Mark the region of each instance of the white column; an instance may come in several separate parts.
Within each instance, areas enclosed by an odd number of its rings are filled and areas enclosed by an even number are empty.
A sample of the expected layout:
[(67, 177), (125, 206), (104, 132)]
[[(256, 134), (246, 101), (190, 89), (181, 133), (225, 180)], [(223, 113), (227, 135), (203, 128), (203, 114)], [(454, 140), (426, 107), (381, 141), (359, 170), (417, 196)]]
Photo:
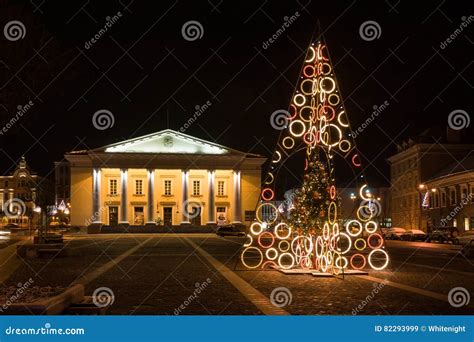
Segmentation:
[(92, 223), (95, 224), (99, 223), (98, 224), (102, 223), (101, 216), (100, 204), (101, 192), (101, 169), (99, 168), (94, 168), (93, 171), (93, 183), (92, 214), (93, 219)]
[(188, 190), (189, 174), (189, 170), (182, 170), (182, 209), (181, 207), (182, 215), (182, 219), (181, 224), (190, 224), (189, 217), (187, 216), (188, 210)]
[(120, 213), (120, 217), (119, 224), (129, 224), (128, 219), (128, 205), (127, 192), (128, 186), (127, 188), (128, 180), (128, 169), (121, 169), (121, 200)]
[(147, 170), (148, 182), (148, 210), (147, 208), (148, 215), (147, 224), (155, 224), (154, 217), (154, 171), (153, 169), (149, 169)]
[(235, 170), (233, 176), (233, 222), (231, 223), (242, 223), (241, 206), (241, 171), (239, 170)]
[(216, 224), (215, 213), (215, 200), (214, 202), (215, 194), (215, 171), (213, 170), (208, 170), (208, 204), (207, 202), (208, 208), (208, 220), (207, 224)]

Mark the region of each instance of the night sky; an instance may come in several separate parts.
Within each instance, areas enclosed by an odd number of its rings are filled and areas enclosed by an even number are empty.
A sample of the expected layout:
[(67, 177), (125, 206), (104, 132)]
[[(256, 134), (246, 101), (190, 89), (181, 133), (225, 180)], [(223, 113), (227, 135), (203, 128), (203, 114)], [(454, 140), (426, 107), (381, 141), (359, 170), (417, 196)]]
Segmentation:
[[(193, 115), (196, 107), (211, 102), (210, 106), (184, 133), (244, 151), (271, 156), (279, 132), (271, 127), (269, 119), (273, 111), (287, 108), (309, 43), (318, 21), (328, 46), (352, 127), (356, 128), (371, 115), (373, 106), (388, 101), (389, 105), (357, 138), (358, 147), (364, 155), (368, 180), (377, 185), (388, 184), (388, 165), (386, 158), (396, 151), (395, 143), (433, 126), (446, 127), (449, 113), (459, 108), (472, 114), (472, 74), (473, 20), (442, 49), (441, 44), (473, 14), (472, 1), (457, 2), (433, 1), (361, 1), (195, 1), (147, 1), (161, 6), (146, 6), (140, 1), (1, 1), (0, 66), (0, 125), (4, 126), (14, 116), (18, 106), (32, 101), (34, 105), (9, 129), (0, 136), (1, 172), (9, 172), (21, 156), (25, 155), (32, 169), (43, 175), (50, 175), (55, 161), (71, 150), (94, 148), (168, 128), (179, 130)], [(112, 112), (115, 119), (113, 128), (97, 130), (92, 123), (93, 114), (101, 108)], [(26, 30), (24, 38), (13, 41), (6, 39), (3, 28), (12, 20), (22, 21)], [(185, 40), (180, 29), (190, 20), (198, 21), (203, 27), (202, 38), (192, 41)], [(378, 39), (367, 41), (361, 38), (359, 28), (365, 21), (376, 21), (382, 30)], [(264, 43), (297, 11), (297, 18), (276, 41), (264, 47)], [(86, 45), (118, 11), (122, 16), (87, 50)], [(292, 167), (298, 173), (302, 165), (295, 163)]]

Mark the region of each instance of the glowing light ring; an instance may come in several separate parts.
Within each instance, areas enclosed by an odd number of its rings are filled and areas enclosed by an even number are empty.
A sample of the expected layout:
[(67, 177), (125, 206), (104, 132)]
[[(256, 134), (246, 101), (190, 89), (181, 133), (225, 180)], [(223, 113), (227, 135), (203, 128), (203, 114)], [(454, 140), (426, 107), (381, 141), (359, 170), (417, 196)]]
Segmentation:
[[(315, 68), (314, 66), (310, 64), (311, 65), (306, 65), (303, 69), (303, 73), (305, 77), (311, 78), (315, 76)], [(310, 69), (311, 71), (308, 75), (307, 69)]]
[[(302, 253), (301, 246), (304, 246), (304, 251), (306, 254), (304, 255), (309, 255), (313, 250), (313, 243), (310, 237), (306, 236), (297, 236), (292, 240), (291, 245), (291, 249), (293, 253), (297, 256), (298, 256), (298, 246), (300, 249), (299, 257)], [(303, 244), (301, 244), (299, 240), (303, 240)], [(309, 246), (306, 245), (306, 242), (309, 242)], [(295, 246), (295, 242), (297, 242), (298, 243), (296, 247)]]
[(266, 188), (262, 190), (261, 197), (264, 201), (269, 201), (273, 200), (274, 196), (275, 195), (273, 190), (270, 188)]
[[(257, 240), (260, 247), (264, 248), (264, 249), (272, 247), (275, 241), (275, 237), (269, 232), (264, 232), (258, 236), (258, 240)], [(261, 240), (265, 235), (269, 235), (271, 238), (271, 243), (268, 245), (264, 245)]]
[[(278, 251), (274, 248), (271, 248), (267, 249), (267, 250), (265, 254), (266, 258), (270, 260), (274, 260), (277, 259), (278, 255)], [(270, 256), (270, 252), (273, 253), (275, 254), (271, 256)]]
[[(340, 101), (340, 97), (337, 94), (333, 93), (328, 95), (328, 99), (327, 99), (329, 104), (332, 106), (336, 106), (338, 105)], [(330, 99), (335, 98), (337, 99), (334, 101)], [(346, 127), (348, 126), (343, 126)]]
[[(336, 125), (332, 124), (326, 124), (326, 125), (322, 127), (325, 129), (321, 129), (321, 132), (325, 134), (321, 135), (321, 141), (324, 145), (332, 147), (334, 147), (338, 145), (340, 140), (342, 139), (342, 132), (340, 128)], [(333, 127), (338, 133), (339, 137), (336, 141), (336, 142), (331, 144), (329, 141), (330, 135), (326, 130), (330, 131), (329, 130), (330, 127)], [(322, 138), (325, 137), (325, 139)]]
[(329, 224), (326, 222), (323, 227), (323, 232), (322, 230), (323, 235), (323, 239), (327, 241), (328, 239), (329, 241), (330, 235), (330, 231)]
[(309, 50), (308, 54), (310, 51), (311, 53), (311, 57), (304, 61), (306, 62), (310, 62), (314, 61), (314, 60), (316, 56), (316, 52), (313, 47), (310, 47)]
[[(283, 240), (287, 239), (291, 236), (292, 230), (287, 224), (282, 222), (275, 226), (274, 231), (275, 236), (280, 239)], [(283, 236), (279, 235), (279, 230), (281, 226), (285, 226), (287, 229), (288, 230), (287, 235)]]
[[(374, 249), (378, 249), (382, 247), (383, 243), (383, 238), (380, 234), (376, 233), (369, 235), (368, 239), (367, 237), (367, 242), (370, 248)], [(374, 237), (378, 237), (380, 241), (380, 242), (378, 246), (373, 246), (371, 242), (371, 239)]]
[(320, 118), (324, 116), (327, 121), (332, 121), (335, 117), (335, 110), (330, 106), (329, 106), (324, 105), (319, 108), (319, 116)]
[(325, 45), (320, 45), (318, 46), (317, 55), (317, 59), (320, 60), (326, 61), (330, 60), (328, 58), (323, 56), (323, 49), (327, 48), (326, 47)]
[[(336, 85), (334, 80), (330, 77), (322, 77), (319, 83), (319, 87), (321, 91), (321, 93), (332, 93), (335, 89)], [(323, 86), (323, 82), (327, 81), (325, 80), (329, 80), (332, 84), (332, 88), (329, 90), (325, 89)]]
[(333, 224), (332, 229), (332, 235), (336, 235), (340, 233), (339, 225), (337, 222)]
[(282, 157), (281, 153), (278, 151), (275, 152), (275, 153), (277, 156), (277, 158), (272, 160), (272, 163), (279, 163), (281, 161)]
[[(312, 145), (316, 142), (316, 135), (312, 129), (304, 134), (303, 139), (306, 144), (311, 146)], [(307, 137), (309, 136), (310, 138)]]
[[(351, 148), (352, 147), (350, 142), (348, 140), (344, 139), (339, 142), (339, 148), (343, 153), (348, 152)], [(346, 144), (347, 147), (345, 148), (343, 148), (343, 144)]]
[(349, 124), (342, 121), (341, 118), (343, 116), (344, 112), (345, 111), (341, 111), (338, 115), (337, 119), (339, 124), (344, 127), (349, 127)]
[[(257, 220), (260, 222), (267, 222), (265, 223), (271, 224), (273, 223), (277, 220), (278, 216), (278, 208), (272, 203), (262, 203), (257, 207), (256, 214)], [(261, 216), (262, 209), (267, 206), (273, 208), (275, 215), (272, 216), (274, 216), (271, 220), (265, 221), (263, 219)]]
[(330, 191), (330, 198), (334, 200), (336, 196), (336, 187), (333, 185), (331, 185), (330, 189), (329, 193)]
[(271, 178), (271, 180), (269, 180), (265, 181), (265, 184), (268, 185), (272, 184), (274, 181), (274, 177), (272, 173), (270, 172), (268, 172), (267, 177), (270, 176)]
[[(284, 240), (279, 242), (278, 247), (279, 248), (281, 252), (286, 252), (290, 250), (290, 243), (288, 241)], [(282, 244), (286, 244), (286, 248), (284, 248), (283, 249)]]
[[(306, 79), (301, 82), (300, 87), (301, 92), (305, 95), (314, 95), (316, 94), (315, 87), (315, 81), (312, 79)], [(310, 90), (306, 89), (310, 86)], [(305, 85), (309, 83), (310, 84), (309, 86)], [(316, 88), (317, 90), (317, 87)]]
[(246, 237), (249, 238), (249, 242), (246, 242), (243, 246), (243, 247), (247, 247), (251, 245), (252, 245), (253, 241), (253, 237), (249, 234), (247, 234)]
[[(263, 254), (259, 248), (255, 247), (248, 247), (244, 249), (241, 255), (241, 261), (244, 266), (250, 269), (254, 269), (259, 267), (262, 263), (264, 258), (263, 255)], [(251, 266), (249, 265), (244, 261), (245, 257), (244, 258), (245, 254), (246, 253), (250, 250), (255, 250), (259, 253), (260, 257), (260, 260), (256, 266)]]
[(356, 159), (358, 159), (358, 154), (354, 154), (352, 158), (352, 163), (354, 166), (359, 167), (361, 166), (361, 163), (360, 162), (356, 162)]
[[(295, 137), (301, 137), (306, 131), (306, 127), (304, 122), (300, 120), (295, 120), (290, 123), (289, 128), (290, 133)], [(295, 124), (297, 124), (301, 125), (300, 132), (294, 132), (294, 128)]]
[[(300, 108), (299, 112), (299, 116), (302, 121), (307, 123), (311, 123), (316, 114), (315, 109), (310, 106), (304, 106)], [(307, 114), (308, 117), (305, 117), (304, 113), (305, 111), (309, 111), (310, 114)]]
[[(355, 237), (359, 236), (362, 233), (363, 229), (362, 223), (356, 220), (351, 220), (346, 223), (346, 231), (350, 236)], [(350, 228), (352, 228), (352, 223), (357, 223), (355, 224), (359, 226), (359, 231), (358, 229), (357, 233), (352, 233)]]
[[(285, 137), (282, 142), (282, 144), (284, 148), (290, 150), (288, 149), (292, 149), (295, 145), (295, 142), (293, 138), (291, 137)], [(286, 143), (284, 142), (288, 141), (289, 140), (291, 141), (291, 145), (289, 145)]]
[[(251, 233), (255, 235), (259, 235), (263, 230), (263, 229), (262, 225), (258, 222), (255, 222), (251, 224), (250, 229)], [(255, 226), (258, 226), (259, 228), (260, 229), (256, 232), (254, 229)]]
[(304, 95), (300, 94), (296, 94), (293, 99), (293, 103), (297, 106), (300, 107), (304, 105), (306, 101), (306, 97)]
[(332, 235), (330, 239), (329, 244), (328, 243), (329, 250), (334, 251), (336, 250), (336, 241), (337, 235)]
[(272, 266), (277, 267), (277, 264), (273, 261), (266, 261), (262, 264), (261, 269), (264, 269), (268, 265)]
[[(350, 263), (351, 267), (355, 270), (359, 270), (363, 269), (366, 265), (366, 260), (365, 256), (359, 253), (355, 253), (357, 254), (353, 254), (350, 259)], [(354, 260), (356, 257), (360, 257), (363, 261), (363, 262), (362, 266), (360, 266), (356, 267), (354, 264)]]
[[(289, 269), (293, 267), (295, 263), (295, 259), (293, 255), (289, 253), (282, 253), (278, 258), (278, 264), (281, 268), (285, 269)], [(284, 257), (287, 256), (292, 260), (291, 264), (287, 265), (283, 265), (281, 261), (283, 257)]]
[[(328, 63), (322, 63), (320, 64), (321, 66), (321, 73), (324, 75), (329, 75), (331, 73), (332, 69), (331, 65)], [(325, 73), (324, 69), (326, 66), (327, 70)]]
[[(356, 240), (355, 239), (354, 246), (357, 250), (362, 251), (367, 247), (367, 244), (365, 240), (361, 238), (360, 238)], [(363, 247), (358, 246), (358, 243), (361, 242), (363, 243)]]
[[(373, 216), (373, 214), (369, 206), (367, 205), (360, 205), (358, 209), (357, 210), (357, 216), (360, 221), (366, 222), (370, 220)], [(370, 217), (365, 217), (365, 215), (368, 211), (369, 212), (371, 213)]]
[[(375, 249), (370, 252), (368, 256), (368, 262), (372, 269), (377, 270), (382, 270), (387, 267), (389, 262), (389, 258), (388, 253), (381, 249)], [(386, 259), (385, 265), (384, 263), (383, 266), (377, 267), (374, 266), (372, 262), (372, 258), (375, 253), (376, 253), (379, 252), (385, 255)]]
[(337, 218), (337, 207), (335, 202), (331, 202), (328, 209), (328, 220), (330, 224), (334, 224)]
[[(324, 255), (319, 259), (320, 267), (322, 272), (327, 272), (328, 266), (328, 261), (326, 256)], [(324, 260), (324, 264), (323, 262)]]
[[(344, 269), (348, 267), (349, 263), (348, 259), (346, 257), (339, 255), (339, 256), (335, 258), (335, 267), (339, 269)], [(342, 266), (340, 265), (340, 261), (341, 259), (344, 260), (344, 266)]]
[[(323, 254), (324, 247), (324, 243), (322, 237), (320, 236), (318, 236), (316, 240), (315, 247), (315, 253), (318, 258), (320, 258)], [(318, 246), (321, 246), (321, 250), (319, 254), (318, 252), (319, 250)]]
[(343, 236), (347, 239), (349, 243), (347, 249), (343, 251), (342, 252), (338, 246), (336, 249), (340, 254), (345, 254), (350, 251), (350, 250), (352, 246), (352, 241), (348, 234), (342, 233), (341, 233), (337, 236), (336, 245), (337, 246), (341, 236)]
[(359, 193), (360, 197), (364, 200), (367, 201), (371, 200), (371, 197), (367, 197), (364, 195), (365, 193), (364, 189), (367, 187), (367, 184), (365, 184), (360, 188)]
[[(365, 223), (365, 229), (367, 233), (371, 234), (375, 233), (378, 229), (378, 224), (374, 221), (369, 221)], [(369, 224), (373, 224), (373, 229), (369, 229)]]
[(289, 109), (290, 117), (287, 119), (292, 120), (296, 117), (297, 113), (297, 107), (292, 104), (289, 105)]

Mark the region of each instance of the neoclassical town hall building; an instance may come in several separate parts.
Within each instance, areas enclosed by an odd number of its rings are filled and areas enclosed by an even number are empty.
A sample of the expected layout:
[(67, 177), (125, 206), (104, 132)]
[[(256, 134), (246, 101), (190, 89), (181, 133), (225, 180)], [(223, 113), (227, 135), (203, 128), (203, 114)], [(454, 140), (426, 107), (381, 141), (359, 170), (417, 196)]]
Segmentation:
[(240, 223), (247, 224), (254, 219), (256, 205), (259, 198), (261, 178), (261, 165), (265, 162), (265, 158), (259, 155), (245, 153), (168, 129), (159, 132), (91, 150), (73, 151), (66, 154), (64, 162), (56, 163), (56, 169), (64, 169), (64, 172), (57, 172), (56, 184), (69, 184), (68, 180), (62, 180), (60, 176), (69, 178), (70, 184), (69, 198), (64, 199), (70, 202), (71, 226), (133, 225), (140, 226), (169, 225), (209, 225), (231, 223)]

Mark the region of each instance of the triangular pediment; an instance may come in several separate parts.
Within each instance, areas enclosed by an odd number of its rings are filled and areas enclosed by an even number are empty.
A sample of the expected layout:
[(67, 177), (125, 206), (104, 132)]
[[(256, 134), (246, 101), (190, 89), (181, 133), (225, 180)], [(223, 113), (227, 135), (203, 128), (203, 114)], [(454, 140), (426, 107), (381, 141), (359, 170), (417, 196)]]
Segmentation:
[(108, 153), (143, 153), (166, 154), (200, 154), (219, 155), (228, 154), (235, 151), (220, 145), (200, 139), (175, 131), (167, 129), (159, 132), (109, 145), (96, 150)]

